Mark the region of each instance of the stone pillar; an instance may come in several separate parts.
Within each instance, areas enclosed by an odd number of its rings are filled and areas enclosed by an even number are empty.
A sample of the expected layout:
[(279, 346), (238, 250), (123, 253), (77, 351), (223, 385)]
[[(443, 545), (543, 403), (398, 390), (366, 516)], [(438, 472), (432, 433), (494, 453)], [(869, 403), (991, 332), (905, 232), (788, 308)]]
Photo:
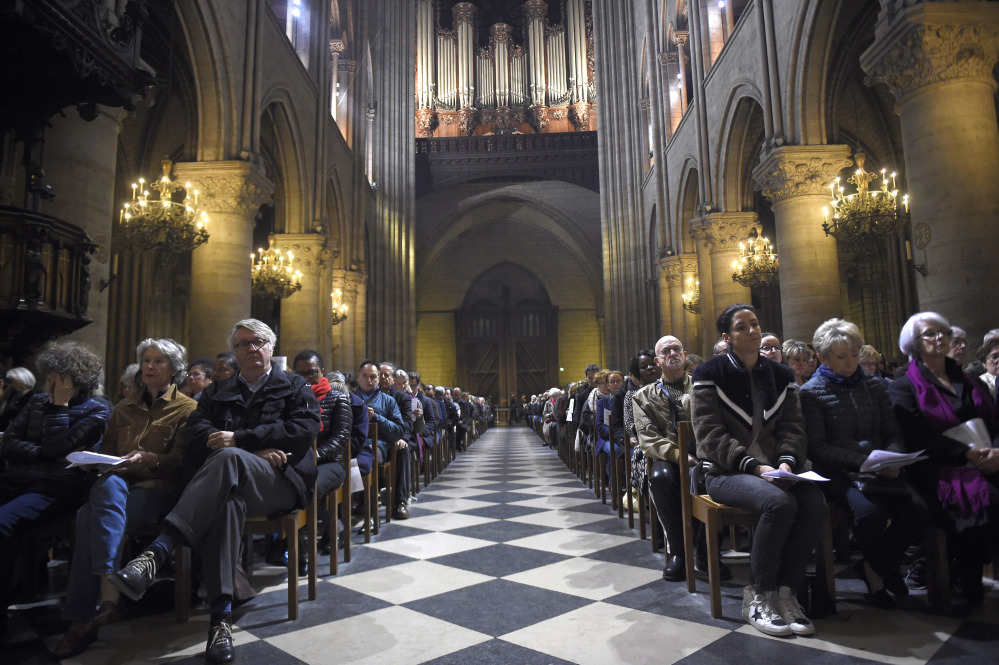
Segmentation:
[(756, 185), (771, 202), (776, 224), (775, 248), (780, 262), (779, 273), (784, 337), (810, 341), (818, 325), (830, 318), (842, 314), (836, 239), (826, 235), (822, 228), (822, 208), (829, 205), (829, 183), (851, 164), (848, 145), (826, 145), (822, 146), (787, 146), (776, 148), (766, 155), (754, 171)]
[[(680, 332), (683, 328), (682, 287), (680, 257), (674, 255), (660, 258), (658, 262), (659, 272), (660, 318), (660, 332), (673, 334), (682, 339)], [(680, 304), (677, 308), (678, 299)]]
[(758, 219), (755, 213), (729, 212), (719, 212), (691, 219), (691, 231), (697, 241), (702, 254), (705, 249), (710, 258), (710, 270), (699, 270), (700, 282), (701, 319), (703, 334), (702, 342), (709, 347), (713, 342), (715, 319), (725, 307), (737, 303), (751, 303), (750, 290), (732, 279), (732, 263), (739, 258), (739, 243), (745, 240), (756, 226)]
[(260, 205), (269, 202), (275, 186), (248, 162), (235, 161), (177, 163), (173, 168), (178, 180), (191, 182), (193, 187), (200, 191), (200, 203), (209, 216), (208, 230), (210, 237), (207, 243), (193, 251), (192, 259), (190, 357), (211, 357), (227, 348), (227, 339), (233, 323), (250, 315), (251, 305), (250, 275), (253, 227)]
[(910, 196), (914, 262), (926, 267), (922, 278), (917, 277), (919, 309), (938, 311), (976, 336), (995, 326), (994, 308), (983, 307), (983, 287), (999, 282), (999, 235), (996, 224), (999, 219), (999, 193), (993, 183), (999, 170), (999, 137), (994, 96), (998, 87), (992, 73), (999, 53), (999, 5), (992, 3), (921, 3), (890, 13), (883, 10), (877, 26), (875, 43), (860, 57), (869, 84), (885, 83), (898, 103), (905, 159), (905, 182)]
[(332, 273), (332, 290), (339, 288), (343, 293), (343, 303), (348, 306), (347, 319), (332, 328), (332, 352), (329, 368), (357, 373), (357, 366), (365, 354), (364, 341), (364, 323), (366, 314), (364, 306), (364, 286), (367, 276), (361, 271), (335, 269)]
[(331, 258), (325, 243), (325, 235), (311, 233), (307, 234), (275, 234), (270, 237), (273, 246), (285, 252), (291, 251), (294, 256), (294, 267), (302, 272), (302, 290), (281, 301), (279, 347), (280, 355), (288, 356), (290, 365), (295, 354), (304, 349), (320, 350), (326, 360), (331, 349), (330, 334), (330, 288), (327, 268)]
[(682, 336), (676, 335), (682, 340), (688, 353), (696, 353), (703, 355), (704, 349), (699, 348), (702, 332), (700, 314), (687, 311), (683, 306), (683, 293), (690, 278), (698, 280), (698, 260), (696, 255), (685, 254), (680, 256), (680, 285), (675, 290), (675, 294), (671, 288), (671, 295), (674, 311), (680, 314), (681, 320), (681, 326), (676, 329), (682, 331)]
[(81, 227), (99, 246), (91, 265), (91, 286), (87, 315), (93, 322), (67, 336), (71, 339), (89, 344), (102, 356), (106, 354), (108, 319), (108, 290), (100, 290), (100, 281), (108, 279), (111, 266), (111, 242), (113, 222), (117, 219), (114, 189), (118, 137), (125, 114), (124, 109), (99, 106), (97, 116), (93, 121), (86, 121), (70, 108), (63, 117), (57, 114), (50, 119), (51, 128), (46, 130), (45, 156), (44, 167), (47, 179), (54, 189), (57, 197), (52, 201), (43, 203), (42, 211)]
[(330, 74), (331, 78), (330, 87), (330, 114), (335, 124), (338, 120), (339, 88), (340, 54), (346, 49), (343, 40), (332, 40), (329, 42), (330, 64)]

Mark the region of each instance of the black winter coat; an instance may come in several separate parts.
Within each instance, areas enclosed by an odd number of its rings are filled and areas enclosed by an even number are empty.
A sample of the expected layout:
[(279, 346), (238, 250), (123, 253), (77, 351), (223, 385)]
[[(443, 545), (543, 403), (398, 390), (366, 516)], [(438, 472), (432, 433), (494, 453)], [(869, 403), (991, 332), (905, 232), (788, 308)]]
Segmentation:
[(351, 433), (353, 425), (353, 416), (350, 397), (332, 388), (320, 401), (322, 427), (317, 440), (317, 464), (338, 462), (344, 463), (344, 455), (351, 441)]

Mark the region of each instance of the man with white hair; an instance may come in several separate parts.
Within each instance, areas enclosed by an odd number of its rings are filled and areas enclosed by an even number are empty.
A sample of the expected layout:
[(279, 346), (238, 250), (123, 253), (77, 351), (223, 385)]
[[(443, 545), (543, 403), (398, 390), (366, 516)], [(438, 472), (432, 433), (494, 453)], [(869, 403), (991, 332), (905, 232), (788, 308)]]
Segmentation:
[(210, 628), (205, 659), (212, 664), (236, 660), (231, 630), (234, 575), (246, 517), (264, 516), (307, 507), (318, 475), (312, 446), (320, 427), (320, 410), (307, 380), (270, 363), (277, 339), (272, 329), (257, 319), (244, 319), (235, 324), (228, 340), (240, 368), (234, 376), (212, 384), (204, 390), (197, 409), (188, 416), (187, 450), (204, 459), (173, 510), (166, 516), (164, 529), (147, 549), (109, 578), (124, 595), (137, 601), (157, 579), (157, 573), (166, 564), (177, 546), (186, 544), (199, 551), (210, 608)]
[[(635, 429), (644, 454), (653, 461), (649, 479), (650, 496), (658, 514), (667, 542), (667, 551), (663, 577), (667, 581), (680, 581), (686, 579), (686, 563), (683, 548), (683, 535), (684, 527), (681, 504), (677, 438), (677, 422), (690, 419), (691, 378), (684, 370), (686, 354), (679, 339), (671, 335), (660, 337), (655, 346), (656, 362), (662, 372), (661, 378), (654, 383), (644, 386), (633, 395)], [(703, 527), (697, 522), (698, 527), (695, 540), (695, 567), (702, 572), (707, 571), (707, 551)], [(730, 579), (731, 574), (725, 565), (721, 565), (721, 579)], [(691, 456), (690, 460), (692, 467), (698, 461)]]

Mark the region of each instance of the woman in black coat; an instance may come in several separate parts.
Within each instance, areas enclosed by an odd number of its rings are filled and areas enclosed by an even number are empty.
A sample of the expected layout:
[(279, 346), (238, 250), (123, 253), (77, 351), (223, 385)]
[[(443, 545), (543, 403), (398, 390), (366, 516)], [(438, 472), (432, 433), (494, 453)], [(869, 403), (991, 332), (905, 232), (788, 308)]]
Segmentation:
[(861, 467), (874, 450), (906, 453), (905, 443), (893, 414), (893, 407), (884, 383), (876, 377), (868, 376), (858, 367), (863, 339), (856, 324), (832, 318), (816, 330), (813, 342), (822, 365), (801, 388), (801, 403), (805, 418), (809, 457), (816, 472), (831, 480), (819, 484), (829, 502), (839, 505), (851, 514), (853, 531), (863, 557), (855, 567), (858, 576), (866, 583), (872, 602), (881, 609), (894, 609), (895, 602), (888, 592), (898, 597), (908, 596), (908, 589), (900, 572), (902, 558), (908, 546), (918, 541), (927, 517), (926, 505), (904, 479), (904, 472), (897, 467), (885, 468), (870, 474), (860, 474)]

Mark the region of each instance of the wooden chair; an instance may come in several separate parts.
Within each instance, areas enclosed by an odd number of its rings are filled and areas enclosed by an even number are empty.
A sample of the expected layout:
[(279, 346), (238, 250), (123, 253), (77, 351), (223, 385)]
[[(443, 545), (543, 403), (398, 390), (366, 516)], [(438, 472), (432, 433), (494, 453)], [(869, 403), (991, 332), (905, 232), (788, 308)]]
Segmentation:
[[(336, 521), (339, 517), (344, 526), (344, 564), (351, 561), (351, 528), (352, 518), (351, 469), (348, 463), (346, 476), (342, 485), (334, 491), (330, 492), (323, 498), (326, 503), (330, 517), (330, 539), (331, 543), (330, 564), (330, 574), (337, 574), (339, 566), (339, 531)], [(370, 532), (370, 523), (367, 528)]]
[[(179, 545), (174, 552), (173, 567), (175, 620), (179, 623), (186, 623), (191, 617), (192, 561), (192, 550), (186, 545)], [(163, 522), (150, 522), (128, 528), (126, 532), (126, 543), (131, 536), (143, 539), (147, 544), (157, 537), (163, 528)], [(121, 559), (125, 561), (130, 560), (134, 554), (126, 552)]]
[(362, 476), (363, 499), (362, 503), (365, 517), (364, 540), (366, 544), (371, 542), (371, 534), (379, 535), (380, 519), (378, 515), (379, 477), (377, 456), (378, 457), (377, 439), (378, 429), (377, 421), (372, 418), (369, 422), (369, 434), (372, 439), (373, 447), (373, 452), (375, 456), (371, 469), (368, 474)]
[[(391, 522), (396, 482), (397, 456), (397, 448), (394, 442), (390, 446), (389, 459), (385, 460), (381, 459), (382, 455), (377, 445), (377, 439), (375, 440), (376, 454), (376, 458), (378, 473), (381, 477), (380, 482), (384, 481), (383, 485), (386, 489), (385, 514), (385, 522), (386, 524)], [(377, 507), (380, 496), (380, 492), (375, 494), (375, 499), (373, 505), (375, 508), (373, 515), (377, 521), (378, 512)], [(378, 530), (376, 525), (375, 533), (378, 534)]]
[[(297, 620), (299, 612), (298, 565), (298, 533), (301, 528), (307, 528), (308, 600), (315, 600), (317, 596), (317, 565), (318, 561), (317, 548), (318, 541), (317, 514), (317, 498), (313, 487), (312, 499), (305, 510), (294, 510), (290, 512), (263, 517), (249, 517), (244, 522), (244, 537), (248, 538), (254, 535), (273, 535), (287, 540), (288, 554), (287, 574), (288, 592), (288, 616), (290, 620)], [(248, 575), (252, 575), (252, 548), (248, 540), (244, 552), (244, 567)], [(315, 458), (315, 440), (312, 451)]]
[(715, 618), (721, 618), (720, 554), (718, 540), (718, 531), (725, 527), (737, 525), (754, 527), (758, 520), (757, 516), (746, 511), (715, 502), (707, 495), (692, 494), (690, 486), (690, 468), (688, 458), (688, 451), (694, 449), (694, 436), (690, 421), (680, 421), (678, 425), (678, 452), (680, 472), (682, 514), (684, 521), (684, 549), (686, 560), (686, 575), (688, 592), (696, 592), (694, 562), (694, 519), (704, 523), (706, 531), (708, 570), (711, 615)]

